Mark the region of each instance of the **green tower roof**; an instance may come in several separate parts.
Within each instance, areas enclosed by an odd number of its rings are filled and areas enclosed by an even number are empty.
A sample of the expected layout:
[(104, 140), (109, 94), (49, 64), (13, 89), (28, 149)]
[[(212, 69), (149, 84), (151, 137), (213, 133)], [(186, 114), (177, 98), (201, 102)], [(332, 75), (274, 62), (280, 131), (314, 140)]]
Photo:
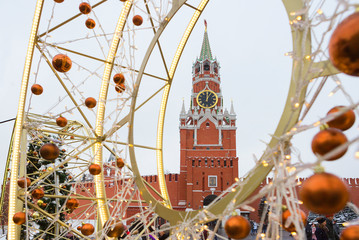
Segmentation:
[(207, 24), (205, 20), (205, 29), (203, 41), (200, 55), (199, 60), (202, 61), (206, 59), (210, 60), (214, 60), (212, 56), (211, 50), (208, 37), (207, 28)]

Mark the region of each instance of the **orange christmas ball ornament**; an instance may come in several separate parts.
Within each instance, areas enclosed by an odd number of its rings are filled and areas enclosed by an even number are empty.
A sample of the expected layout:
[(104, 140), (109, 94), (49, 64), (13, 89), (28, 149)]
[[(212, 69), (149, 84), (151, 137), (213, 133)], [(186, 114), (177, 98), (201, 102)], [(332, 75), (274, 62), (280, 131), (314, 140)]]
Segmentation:
[[(322, 156), (328, 153), (348, 141), (346, 136), (343, 134), (341, 130), (334, 128), (329, 128), (321, 131), (315, 135), (312, 141), (311, 145), (313, 153), (318, 154)], [(336, 160), (343, 156), (346, 152), (348, 148), (346, 148), (341, 151), (335, 155), (325, 160)]]
[(81, 233), (86, 236), (88, 236), (94, 233), (95, 228), (94, 227), (92, 224), (86, 223), (87, 224), (83, 224), (81, 229)]
[(47, 160), (52, 161), (59, 157), (60, 151), (56, 144), (50, 143), (46, 143), (48, 144), (45, 144), (41, 147), (39, 152), (40, 152), (41, 157)]
[(100, 165), (96, 164), (92, 164), (89, 166), (89, 170), (90, 174), (95, 175), (97, 175), (101, 173), (102, 169)]
[[(354, 125), (355, 119), (356, 118), (355, 115), (354, 111), (350, 109), (351, 110), (349, 110), (338, 116), (332, 120), (328, 122), (327, 121), (328, 126), (332, 128), (336, 128), (341, 130), (344, 131), (348, 129)], [(345, 106), (337, 106), (333, 108), (326, 114), (328, 115), (340, 111)]]
[(43, 88), (42, 86), (38, 84), (34, 84), (33, 86), (32, 84), (31, 91), (34, 95), (41, 95), (43, 92)]
[(315, 213), (320, 214), (327, 215), (336, 213), (343, 209), (349, 199), (349, 192), (347, 187), (343, 181), (335, 175), (328, 173), (322, 172), (324, 173), (317, 173), (308, 178), (303, 184), (299, 192), (299, 198), (307, 209)]
[(75, 199), (71, 198), (73, 199), (68, 199), (66, 203), (66, 207), (71, 210), (73, 210), (79, 207), (79, 201), (76, 199)]
[(83, 226), (79, 226), (78, 225), (77, 230), (81, 231), (82, 227)]
[(87, 28), (91, 29), (95, 28), (96, 24), (95, 20), (89, 18), (89, 19), (86, 20), (85, 24)]
[[(282, 225), (283, 229), (284, 229), (289, 232), (296, 232), (296, 229), (294, 224), (293, 223), (289, 224), (286, 228), (286, 223), (288, 219), (291, 215), (291, 213), (288, 209), (284, 211), (283, 210), (282, 217)], [(302, 221), (304, 226), (306, 225), (306, 221), (307, 217), (305, 213), (301, 210), (299, 210), (298, 213), (300, 214), (301, 218)]]
[(124, 84), (122, 82), (121, 84), (117, 84), (115, 87), (115, 90), (119, 93), (123, 93), (121, 92), (125, 91), (126, 88)]
[(23, 212), (18, 212), (14, 214), (13, 218), (13, 222), (17, 225), (21, 225), (25, 223), (26, 221), (26, 214)]
[(343, 230), (340, 236), (340, 240), (359, 240), (359, 225), (351, 225)]
[(333, 65), (340, 71), (353, 76), (359, 76), (359, 19), (359, 12), (356, 12), (345, 19), (339, 24), (333, 33), (330, 40), (329, 45), (329, 51), (330, 59)]
[(28, 178), (23, 177), (19, 179), (18, 179), (17, 183), (19, 187), (24, 188), (25, 188), (25, 182), (27, 187), (29, 187), (31, 184), (31, 180)]
[(142, 25), (143, 21), (143, 18), (139, 15), (135, 15), (132, 20), (134, 24), (134, 25), (138, 26)]
[(229, 238), (240, 239), (246, 238), (248, 235), (250, 231), (251, 227), (249, 221), (245, 218), (241, 216), (233, 216), (229, 218), (225, 224), (225, 231)]
[(33, 190), (31, 194), (34, 199), (39, 199), (43, 197), (44, 197), (44, 191), (41, 189), (36, 189), (34, 190)]
[(125, 164), (123, 159), (121, 158), (117, 158), (116, 163), (117, 167), (119, 168), (123, 168)]
[(88, 14), (90, 13), (92, 9), (90, 5), (91, 4), (85, 3), (87, 2), (82, 2), (79, 6), (79, 8), (80, 12), (84, 14)]
[(67, 72), (71, 69), (72, 65), (72, 61), (71, 60), (67, 55), (63, 54), (59, 54), (55, 56), (52, 61), (52, 64), (55, 69), (60, 72)]
[(94, 98), (90, 97), (88, 97), (87, 99), (86, 97), (85, 104), (88, 108), (94, 108), (96, 106), (97, 102)]
[(114, 75), (113, 80), (116, 84), (120, 84), (124, 83), (125, 79), (124, 75), (122, 73), (118, 73)]
[(61, 127), (65, 127), (67, 124), (67, 119), (64, 117), (61, 116), (56, 119), (56, 124)]
[(110, 220), (106, 221), (103, 228), (105, 232), (108, 237), (117, 238), (122, 235), (122, 234), (124, 231), (124, 227), (123, 223), (119, 220)]

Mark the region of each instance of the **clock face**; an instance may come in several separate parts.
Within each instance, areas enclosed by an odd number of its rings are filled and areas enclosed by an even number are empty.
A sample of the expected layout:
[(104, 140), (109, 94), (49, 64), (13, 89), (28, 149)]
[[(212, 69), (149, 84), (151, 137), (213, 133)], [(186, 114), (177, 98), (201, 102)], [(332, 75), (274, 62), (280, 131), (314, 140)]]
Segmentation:
[(217, 104), (218, 100), (217, 94), (210, 90), (205, 90), (200, 92), (199, 92), (197, 96), (197, 102), (200, 107), (205, 108), (211, 108), (213, 107)]

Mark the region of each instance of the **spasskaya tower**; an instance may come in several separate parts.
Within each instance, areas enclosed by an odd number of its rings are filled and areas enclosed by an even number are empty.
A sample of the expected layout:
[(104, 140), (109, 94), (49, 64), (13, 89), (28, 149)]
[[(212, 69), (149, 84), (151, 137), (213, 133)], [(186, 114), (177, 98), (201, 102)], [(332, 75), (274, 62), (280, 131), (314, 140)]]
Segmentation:
[(192, 90), (189, 109), (186, 111), (184, 101), (180, 115), (180, 167), (178, 203), (179, 207), (187, 209), (198, 209), (203, 207), (203, 201), (206, 196), (214, 194), (218, 196), (221, 192), (229, 187), (238, 175), (238, 158), (236, 155), (236, 116), (232, 103), (229, 111), (223, 107), (223, 97), (221, 89), (220, 66), (216, 58), (213, 58), (211, 50), (206, 26), (200, 55), (196, 60), (192, 67)]

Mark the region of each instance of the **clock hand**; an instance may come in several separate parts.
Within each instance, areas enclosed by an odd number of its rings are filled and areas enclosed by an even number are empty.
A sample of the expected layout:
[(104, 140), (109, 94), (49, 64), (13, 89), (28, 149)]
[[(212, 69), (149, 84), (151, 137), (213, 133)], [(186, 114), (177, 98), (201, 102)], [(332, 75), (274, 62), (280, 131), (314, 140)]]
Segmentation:
[(206, 96), (206, 101), (208, 101), (208, 96), (209, 98), (208, 92), (206, 92), (207, 98)]

